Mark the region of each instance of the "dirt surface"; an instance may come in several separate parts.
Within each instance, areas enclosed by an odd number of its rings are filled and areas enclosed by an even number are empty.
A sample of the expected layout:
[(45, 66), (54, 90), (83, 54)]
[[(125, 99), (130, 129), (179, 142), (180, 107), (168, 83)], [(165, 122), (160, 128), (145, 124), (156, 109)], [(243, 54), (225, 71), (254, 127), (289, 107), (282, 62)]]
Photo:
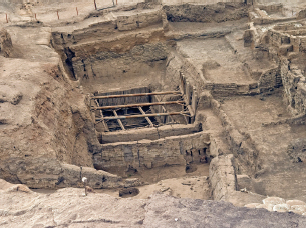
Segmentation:
[(269, 212), (263, 209), (238, 208), (226, 202), (205, 201), (198, 199), (181, 199), (163, 194), (152, 194), (149, 199), (118, 199), (106, 194), (94, 193), (89, 193), (88, 196), (83, 196), (84, 190), (80, 189), (66, 188), (49, 195), (36, 193), (29, 191), (25, 192), (14, 188), (2, 188), (0, 198), (1, 202), (0, 209), (1, 210), (0, 221), (1, 227), (45, 227), (49, 226), (56, 227), (99, 227), (103, 226), (110, 227), (190, 227), (195, 226), (216, 227), (225, 227), (229, 226), (236, 227), (283, 227), (306, 226), (306, 221), (305, 217), (291, 213), (281, 213)]
[[(179, 41), (178, 44), (179, 50), (182, 52), (183, 56), (191, 60), (198, 70), (198, 71), (202, 71), (206, 80), (216, 83), (251, 83), (253, 82), (250, 76), (246, 74), (243, 68), (244, 67), (235, 54), (231, 47), (223, 37), (219, 39), (193, 40), (189, 40)], [(211, 61), (215, 62), (215, 66), (210, 63)]]

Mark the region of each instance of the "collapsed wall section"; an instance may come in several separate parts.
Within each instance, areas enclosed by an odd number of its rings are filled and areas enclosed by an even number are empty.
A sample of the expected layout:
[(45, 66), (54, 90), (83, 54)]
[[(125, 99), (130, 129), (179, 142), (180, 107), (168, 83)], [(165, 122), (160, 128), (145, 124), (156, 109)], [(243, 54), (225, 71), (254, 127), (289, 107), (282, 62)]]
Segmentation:
[(306, 80), (303, 73), (305, 70), (305, 64), (301, 60), (305, 58), (305, 31), (305, 25), (302, 21), (301, 23), (290, 23), (278, 24), (268, 31), (262, 38), (263, 43), (268, 51), (269, 54), (269, 58), (273, 59), (279, 66), (279, 75), (281, 78), (284, 89), (284, 100), (292, 114), (305, 114), (306, 85), (305, 87)]

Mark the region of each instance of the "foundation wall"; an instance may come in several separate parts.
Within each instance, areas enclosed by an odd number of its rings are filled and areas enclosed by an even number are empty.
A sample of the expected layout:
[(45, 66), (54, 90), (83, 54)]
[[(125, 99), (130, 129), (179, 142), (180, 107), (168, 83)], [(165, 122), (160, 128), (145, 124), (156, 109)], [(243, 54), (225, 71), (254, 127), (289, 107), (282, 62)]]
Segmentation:
[(205, 148), (209, 148), (210, 138), (209, 134), (202, 132), (189, 135), (167, 137), (163, 139), (155, 140), (144, 140), (131, 142), (117, 143), (113, 143), (102, 145), (102, 151), (93, 155), (94, 165), (96, 169), (108, 170), (114, 168), (126, 168), (131, 167), (136, 168), (141, 167), (145, 167), (149, 168), (154, 167), (160, 167), (166, 165), (185, 165), (187, 161), (183, 158), (189, 150), (201, 150)]

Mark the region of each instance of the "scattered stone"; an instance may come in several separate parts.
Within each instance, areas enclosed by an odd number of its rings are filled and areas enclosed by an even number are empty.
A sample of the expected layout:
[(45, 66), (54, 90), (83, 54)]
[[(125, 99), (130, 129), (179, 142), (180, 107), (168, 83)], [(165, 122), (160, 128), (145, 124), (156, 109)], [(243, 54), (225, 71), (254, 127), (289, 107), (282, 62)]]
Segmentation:
[(85, 186), (86, 192), (89, 193), (95, 193), (94, 189), (88, 186)]
[(285, 204), (286, 202), (285, 200), (279, 197), (269, 197), (263, 200), (264, 205), (265, 204), (270, 204), (274, 206), (280, 204)]
[(16, 94), (12, 99), (11, 102), (13, 105), (17, 105), (22, 99), (23, 98), (23, 94), (21, 93)]
[(287, 204), (292, 207), (292, 206), (299, 205), (306, 205), (306, 203), (302, 201), (298, 200), (287, 200), (286, 203)]
[(305, 213), (306, 211), (306, 205), (293, 205), (292, 207), (291, 205), (291, 210), (298, 211), (302, 213)]
[(290, 210), (290, 206), (286, 204), (278, 204), (273, 207), (273, 211), (282, 212), (288, 212)]

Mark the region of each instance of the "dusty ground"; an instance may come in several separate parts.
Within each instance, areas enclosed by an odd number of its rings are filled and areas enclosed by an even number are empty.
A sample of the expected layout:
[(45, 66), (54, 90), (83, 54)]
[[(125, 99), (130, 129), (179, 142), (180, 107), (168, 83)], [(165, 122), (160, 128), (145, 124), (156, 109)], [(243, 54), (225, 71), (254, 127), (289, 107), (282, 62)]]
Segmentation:
[(203, 227), (259, 227), (285, 227), (306, 226), (306, 221), (305, 217), (291, 213), (275, 213), (262, 209), (237, 208), (226, 202), (205, 201), (198, 199), (181, 199), (163, 194), (153, 194), (147, 199), (118, 199), (106, 194), (92, 193), (85, 197), (83, 189), (78, 189), (68, 188), (60, 190), (52, 194), (42, 194), (31, 192), (25, 187), (19, 187), (7, 185), (3, 186), (3, 181), (2, 183), (0, 198), (1, 201), (0, 210), (1, 215), (0, 222), (1, 227), (102, 227)]

